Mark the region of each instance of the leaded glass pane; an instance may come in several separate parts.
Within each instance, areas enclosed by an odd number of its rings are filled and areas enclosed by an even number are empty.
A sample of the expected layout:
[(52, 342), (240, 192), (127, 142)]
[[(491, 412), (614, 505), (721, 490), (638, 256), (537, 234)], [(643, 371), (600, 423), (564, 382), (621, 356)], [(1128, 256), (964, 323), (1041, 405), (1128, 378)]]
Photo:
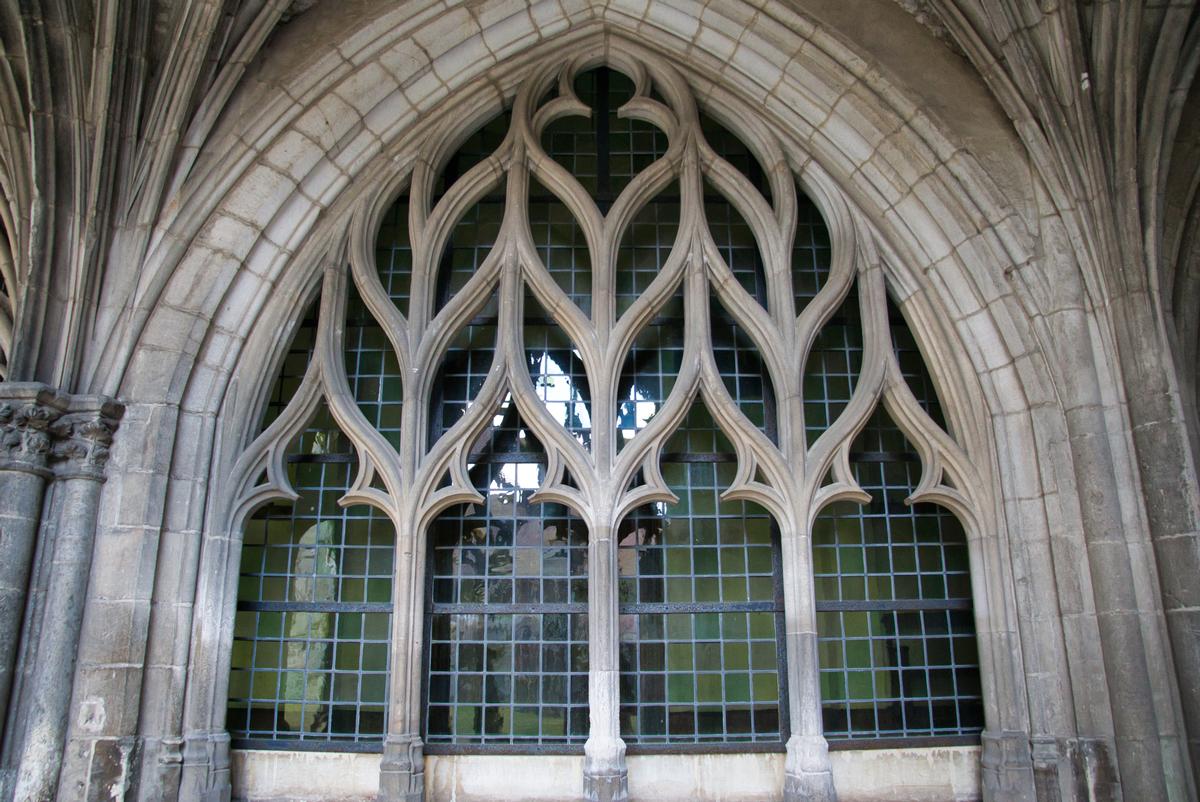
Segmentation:
[(540, 446), (507, 400), (489, 440), (473, 457), (470, 475), (485, 504), (457, 506), (438, 517), (430, 529), (430, 621), (426, 723), (428, 743), (527, 745), (582, 742), (587, 736), (587, 533), (581, 521), (559, 504), (533, 504), (529, 498), (544, 481), (544, 455)]
[(288, 450), (288, 471), (299, 498), (294, 504), (275, 502), (260, 508), (245, 525), (231, 668), (227, 727), (236, 741), (380, 742), (385, 730), (394, 535), (392, 524), (384, 515), (366, 506), (338, 507), (337, 500), (349, 489), (355, 467), (353, 455), (323, 405), (314, 420)]

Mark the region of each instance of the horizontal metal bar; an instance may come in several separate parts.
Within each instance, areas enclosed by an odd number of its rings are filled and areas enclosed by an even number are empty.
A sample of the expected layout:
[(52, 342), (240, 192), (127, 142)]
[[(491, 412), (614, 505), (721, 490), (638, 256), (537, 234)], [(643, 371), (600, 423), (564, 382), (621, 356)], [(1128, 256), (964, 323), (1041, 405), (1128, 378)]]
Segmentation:
[(877, 451), (873, 452), (849, 452), (849, 458), (851, 462), (875, 463), (886, 463), (897, 462), (920, 461), (920, 456), (914, 452), (888, 452)]
[(233, 749), (271, 750), (276, 751), (339, 752), (362, 753), (380, 753), (384, 750), (382, 741), (352, 741), (304, 739), (280, 739), (232, 738), (230, 744)]
[(286, 456), (286, 463), (353, 463), (357, 461), (357, 456), (352, 453), (340, 453), (306, 454), (303, 453), (299, 454), (290, 454)]
[(903, 599), (897, 600), (877, 601), (873, 600), (863, 601), (858, 600), (846, 601), (817, 601), (816, 608), (817, 612), (851, 611), (893, 611), (897, 612), (939, 610), (970, 610), (973, 602), (969, 599)]
[(620, 603), (619, 614), (672, 614), (695, 613), (773, 612), (782, 612), (784, 608), (782, 599), (773, 601), (753, 602), (701, 602), (679, 603)]
[(874, 738), (841, 738), (826, 735), (830, 751), (844, 751), (878, 749), (937, 747), (942, 746), (978, 746), (981, 742), (979, 734), (969, 735), (882, 737)]
[(487, 603), (457, 604), (436, 603), (432, 607), (433, 614), (461, 615), (472, 614), (575, 614), (587, 612), (587, 603), (524, 604), (500, 603), (495, 604)]
[(735, 453), (724, 452), (695, 454), (676, 452), (667, 452), (662, 455), (661, 462), (666, 463), (737, 463), (737, 457)]
[(333, 613), (390, 613), (394, 610), (392, 603), (350, 602), (291, 602), (269, 601), (239, 601), (236, 608), (241, 611), (266, 612), (310, 612)]
[(740, 753), (786, 753), (786, 744), (782, 741), (726, 741), (728, 742), (648, 743), (627, 743), (626, 754), (717, 754)]
[(463, 743), (425, 742), (422, 750), (424, 754), (445, 755), (493, 754), (508, 755), (549, 754), (556, 755), (581, 755), (585, 752), (583, 743), (542, 743), (520, 744), (498, 743)]

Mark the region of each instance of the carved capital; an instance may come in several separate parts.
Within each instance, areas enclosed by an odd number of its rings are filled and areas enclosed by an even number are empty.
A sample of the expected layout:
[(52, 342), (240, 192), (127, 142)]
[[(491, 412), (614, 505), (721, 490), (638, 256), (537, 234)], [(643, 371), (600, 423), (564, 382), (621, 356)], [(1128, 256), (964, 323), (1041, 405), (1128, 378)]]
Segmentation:
[(52, 450), (53, 438), (52, 427), (64, 412), (67, 401), (46, 386), (33, 384), (0, 384), (0, 467), (42, 473)]
[(99, 412), (67, 415), (53, 427), (58, 438), (53, 447), (53, 457), (58, 464), (60, 474), (69, 475), (75, 474), (98, 479), (103, 476), (117, 422)]

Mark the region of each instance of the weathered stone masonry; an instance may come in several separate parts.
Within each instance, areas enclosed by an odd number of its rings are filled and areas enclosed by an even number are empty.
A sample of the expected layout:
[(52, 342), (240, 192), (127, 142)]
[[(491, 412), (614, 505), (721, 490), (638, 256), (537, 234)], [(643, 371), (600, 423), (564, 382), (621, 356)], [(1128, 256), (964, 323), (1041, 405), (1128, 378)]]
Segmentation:
[[(853, 219), (868, 233), (938, 384), (958, 443), (979, 472), (980, 524), (972, 531), (972, 577), (987, 717), (975, 791), (992, 800), (1193, 800), (1200, 757), (1200, 427), (1196, 415), (1200, 322), (1200, 96), (1193, 83), (1200, 56), (1200, 14), (1193, 0), (1055, 4), (1008, 0), (724, 2), (606, 0), (338, 2), (140, 0), (123, 4), (0, 2), (0, 556), (0, 799), (217, 799), (243, 793), (223, 723), (242, 521), (256, 502), (241, 487), (267, 387), (300, 316), (324, 280), (346, 280), (347, 244), (364, 247), (368, 211), (387, 200), (433, 139), (509, 99), (536, 66), (557, 51), (632, 52), (675, 68), (702, 105), (755, 109), (798, 173), (825, 176)], [(424, 758), (416, 732), (392, 733), (378, 786), (388, 800), (440, 794), (450, 762)]]

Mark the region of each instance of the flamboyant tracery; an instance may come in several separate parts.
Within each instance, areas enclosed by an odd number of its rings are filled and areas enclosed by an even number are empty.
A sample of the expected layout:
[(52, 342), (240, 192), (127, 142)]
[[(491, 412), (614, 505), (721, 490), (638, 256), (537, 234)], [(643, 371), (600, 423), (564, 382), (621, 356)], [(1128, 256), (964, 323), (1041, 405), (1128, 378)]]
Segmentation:
[[(237, 742), (262, 745), (315, 741), (367, 749), (381, 740), (428, 750), (575, 749), (587, 742), (589, 783), (616, 775), (625, 749), (781, 747), (823, 756), (825, 730), (840, 737), (971, 736), (982, 728), (961, 516), (970, 527), (976, 513), (971, 466), (939, 424), (936, 396), (885, 288), (885, 272), (868, 227), (811, 167), (798, 187), (799, 159), (748, 113), (699, 108), (685, 80), (668, 65), (615, 52), (550, 64), (520, 86), (510, 106), (432, 135), (391, 203), (361, 208), (347, 240), (348, 272), (337, 261), (326, 271), (318, 309), (286, 360), (264, 431), (241, 463), (256, 474), (242, 508), (275, 499), (248, 519), (227, 722)], [(789, 765), (789, 776), (829, 775), (807, 757)]]

